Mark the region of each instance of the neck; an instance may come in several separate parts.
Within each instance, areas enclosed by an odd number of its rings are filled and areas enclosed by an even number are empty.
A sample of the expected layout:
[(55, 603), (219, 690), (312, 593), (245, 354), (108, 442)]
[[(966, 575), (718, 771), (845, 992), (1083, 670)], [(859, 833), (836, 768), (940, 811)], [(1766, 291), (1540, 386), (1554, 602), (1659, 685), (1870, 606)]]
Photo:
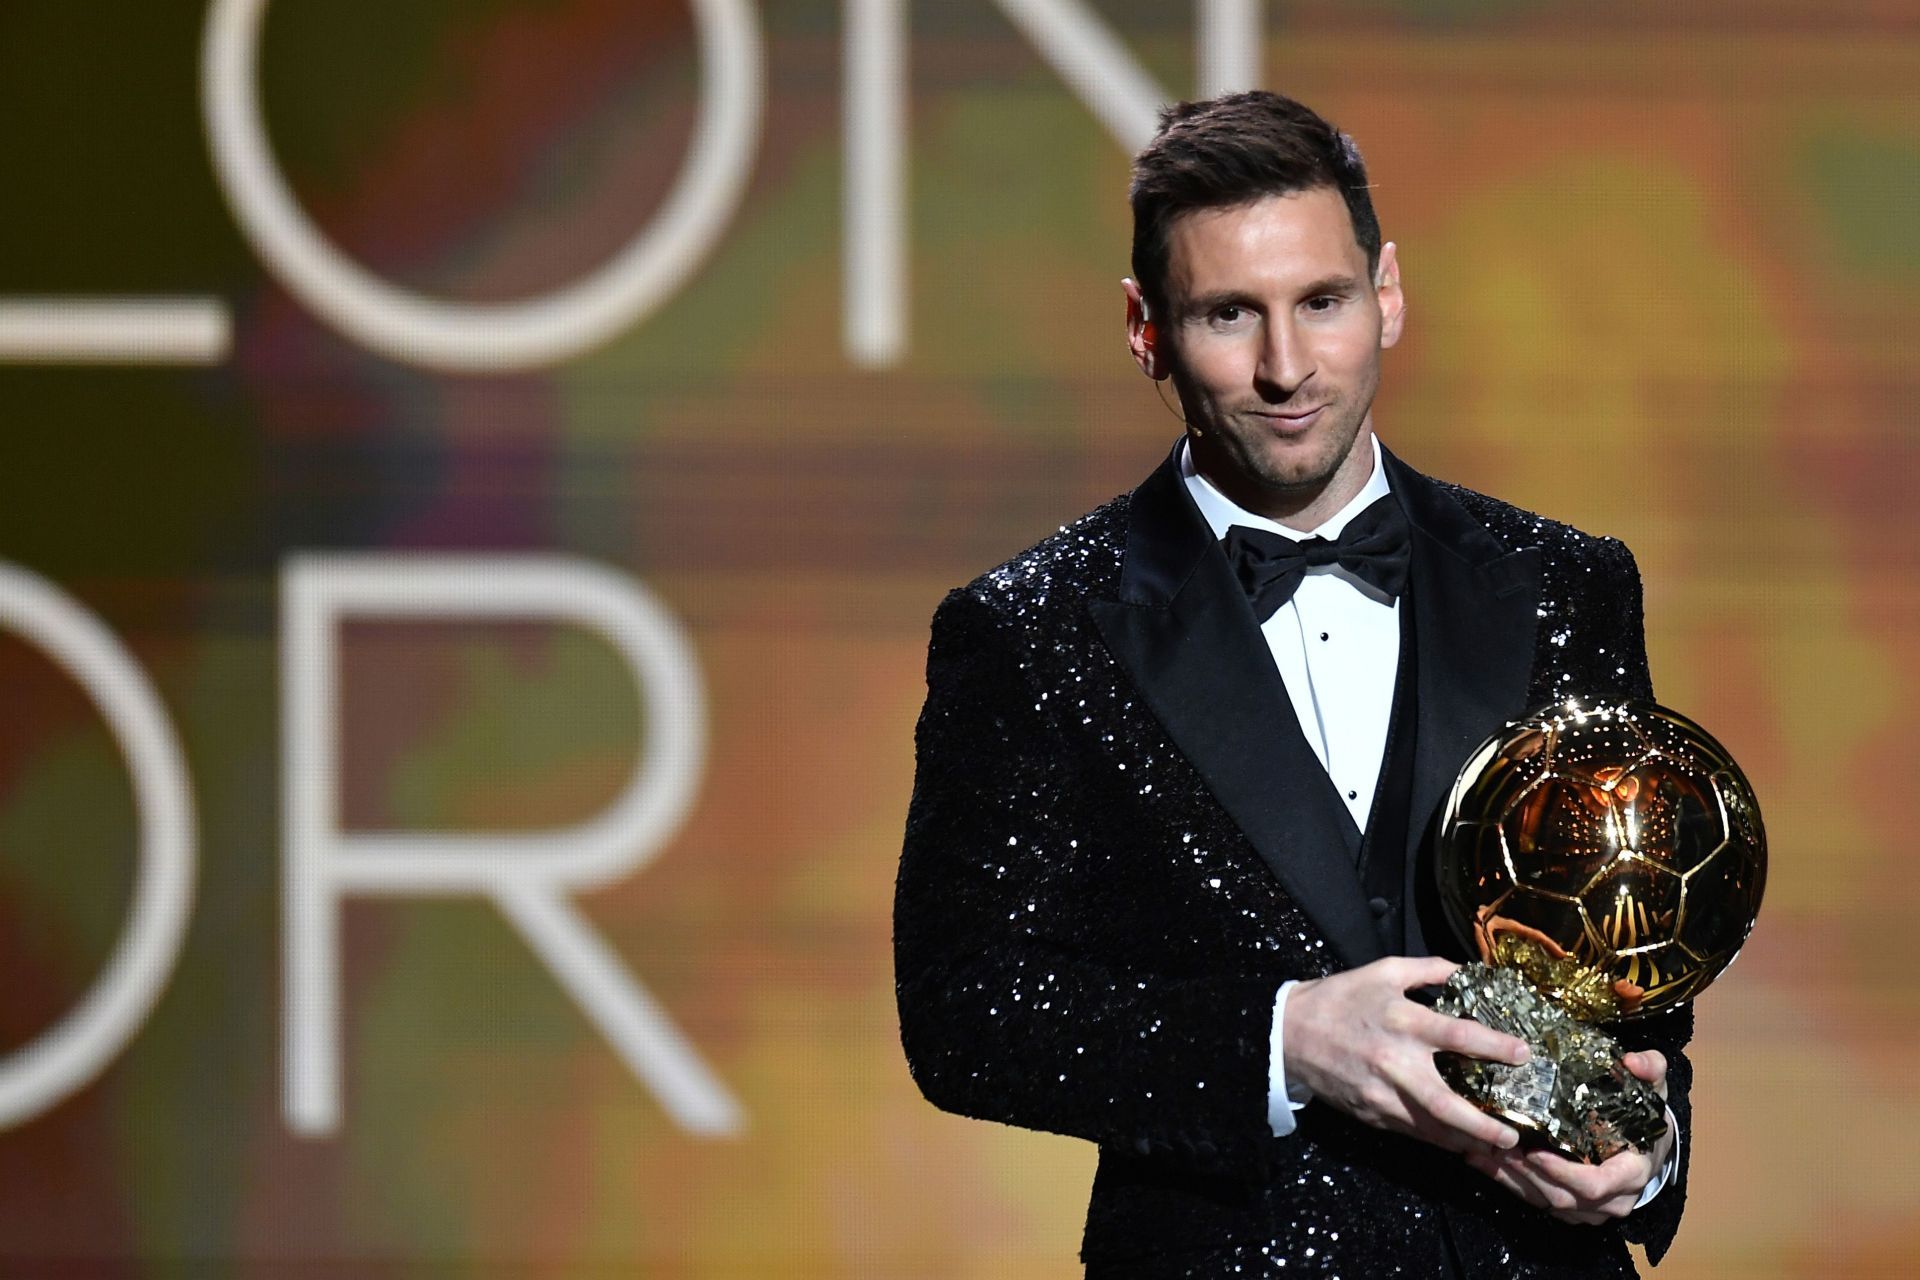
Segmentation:
[(1370, 414), (1356, 435), (1353, 445), (1331, 474), (1315, 484), (1286, 488), (1267, 485), (1230, 468), (1219, 466), (1201, 441), (1190, 440), (1194, 469), (1225, 496), (1245, 510), (1301, 532), (1310, 532), (1345, 507), (1365, 486), (1373, 473), (1374, 451)]

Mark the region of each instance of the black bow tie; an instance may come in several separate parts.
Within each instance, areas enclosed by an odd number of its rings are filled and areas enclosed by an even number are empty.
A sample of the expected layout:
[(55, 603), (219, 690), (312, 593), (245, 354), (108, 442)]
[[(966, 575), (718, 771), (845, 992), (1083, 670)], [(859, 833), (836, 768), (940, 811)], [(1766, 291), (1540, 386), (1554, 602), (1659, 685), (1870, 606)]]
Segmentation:
[(1260, 622), (1264, 622), (1291, 597), (1309, 567), (1336, 564), (1394, 598), (1405, 590), (1410, 551), (1405, 515), (1397, 500), (1390, 494), (1379, 499), (1349, 521), (1335, 542), (1315, 536), (1299, 541), (1274, 532), (1237, 525), (1230, 526), (1223, 541), (1224, 551)]

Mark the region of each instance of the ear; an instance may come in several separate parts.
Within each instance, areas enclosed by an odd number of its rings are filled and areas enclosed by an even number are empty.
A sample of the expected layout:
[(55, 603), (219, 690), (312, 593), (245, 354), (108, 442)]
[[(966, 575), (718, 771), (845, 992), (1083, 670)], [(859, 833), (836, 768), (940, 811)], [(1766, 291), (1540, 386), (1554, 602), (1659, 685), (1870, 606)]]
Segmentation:
[(1159, 347), (1163, 340), (1158, 320), (1150, 317), (1148, 306), (1138, 282), (1127, 277), (1122, 283), (1126, 299), (1127, 344), (1134, 360), (1143, 373), (1158, 382), (1169, 376), (1169, 363), (1166, 355)]
[(1406, 304), (1397, 261), (1397, 246), (1391, 241), (1381, 247), (1375, 279), (1376, 292), (1382, 315), (1381, 349), (1393, 347), (1399, 340), (1403, 330)]

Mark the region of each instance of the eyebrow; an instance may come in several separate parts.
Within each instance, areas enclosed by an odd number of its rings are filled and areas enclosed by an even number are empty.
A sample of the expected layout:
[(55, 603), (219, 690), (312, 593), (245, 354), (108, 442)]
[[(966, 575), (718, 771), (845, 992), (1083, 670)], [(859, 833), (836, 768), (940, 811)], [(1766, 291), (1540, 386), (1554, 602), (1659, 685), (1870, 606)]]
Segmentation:
[(1361, 287), (1361, 281), (1350, 274), (1342, 273), (1328, 276), (1309, 284), (1302, 292), (1302, 296), (1310, 297), (1328, 294), (1358, 292)]
[[(1184, 309), (1190, 314), (1205, 314), (1224, 306), (1247, 306), (1257, 301), (1248, 292), (1233, 290), (1221, 290), (1188, 299)], [(1308, 298), (1330, 294), (1342, 294), (1359, 292), (1360, 281), (1350, 274), (1338, 273), (1312, 282), (1301, 290), (1299, 296)]]

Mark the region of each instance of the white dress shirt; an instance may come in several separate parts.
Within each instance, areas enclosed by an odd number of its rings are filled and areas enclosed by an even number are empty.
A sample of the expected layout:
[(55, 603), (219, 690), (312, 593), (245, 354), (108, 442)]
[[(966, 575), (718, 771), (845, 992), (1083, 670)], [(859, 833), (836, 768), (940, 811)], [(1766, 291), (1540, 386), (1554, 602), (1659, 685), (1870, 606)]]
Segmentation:
[[(1302, 732), (1339, 791), (1358, 829), (1365, 831), (1382, 762), (1391, 716), (1400, 644), (1399, 602), (1336, 564), (1309, 567), (1294, 593), (1263, 625), (1262, 631), (1287, 689)], [(1270, 531), (1297, 542), (1315, 536), (1335, 541), (1352, 518), (1390, 492), (1375, 438), (1373, 468), (1367, 483), (1348, 503), (1310, 532), (1302, 532), (1240, 508), (1194, 469), (1189, 449), (1182, 452), (1182, 473), (1190, 493), (1218, 539), (1234, 524)]]
[[(1294, 593), (1263, 625), (1262, 631), (1284, 683), (1303, 735), (1335, 784), (1356, 825), (1364, 832), (1378, 779), (1390, 723), (1400, 644), (1399, 603), (1336, 564), (1309, 567)], [(1311, 531), (1299, 531), (1240, 507), (1195, 470), (1190, 447), (1182, 445), (1181, 471), (1189, 492), (1218, 539), (1234, 524), (1267, 530), (1298, 542), (1316, 536), (1333, 541), (1353, 517), (1390, 491), (1375, 436), (1370, 438), (1374, 464), (1366, 484), (1346, 505)], [(1268, 1120), (1276, 1137), (1294, 1131), (1294, 1113), (1312, 1097), (1301, 1085), (1289, 1089), (1284, 1073), (1282, 1026), (1289, 981), (1277, 993), (1271, 1034)]]
[[(1335, 564), (1309, 567), (1294, 593), (1261, 627), (1304, 736), (1338, 790), (1356, 825), (1364, 833), (1381, 769), (1390, 723), (1399, 656), (1401, 602)], [(1299, 542), (1315, 536), (1334, 541), (1354, 517), (1391, 491), (1383, 466), (1378, 439), (1370, 434), (1372, 470), (1361, 490), (1338, 511), (1310, 531), (1299, 531), (1241, 508), (1196, 471), (1189, 446), (1183, 443), (1180, 466), (1185, 485), (1216, 537), (1222, 539), (1233, 524), (1266, 530)], [(1288, 981), (1276, 993), (1270, 1040), (1268, 1120), (1275, 1137), (1288, 1136), (1295, 1128), (1294, 1113), (1312, 1100), (1309, 1090), (1285, 1080), (1282, 1027), (1287, 997), (1295, 982)], [(1677, 1167), (1678, 1135), (1668, 1160), (1643, 1191), (1639, 1205), (1652, 1200)]]

